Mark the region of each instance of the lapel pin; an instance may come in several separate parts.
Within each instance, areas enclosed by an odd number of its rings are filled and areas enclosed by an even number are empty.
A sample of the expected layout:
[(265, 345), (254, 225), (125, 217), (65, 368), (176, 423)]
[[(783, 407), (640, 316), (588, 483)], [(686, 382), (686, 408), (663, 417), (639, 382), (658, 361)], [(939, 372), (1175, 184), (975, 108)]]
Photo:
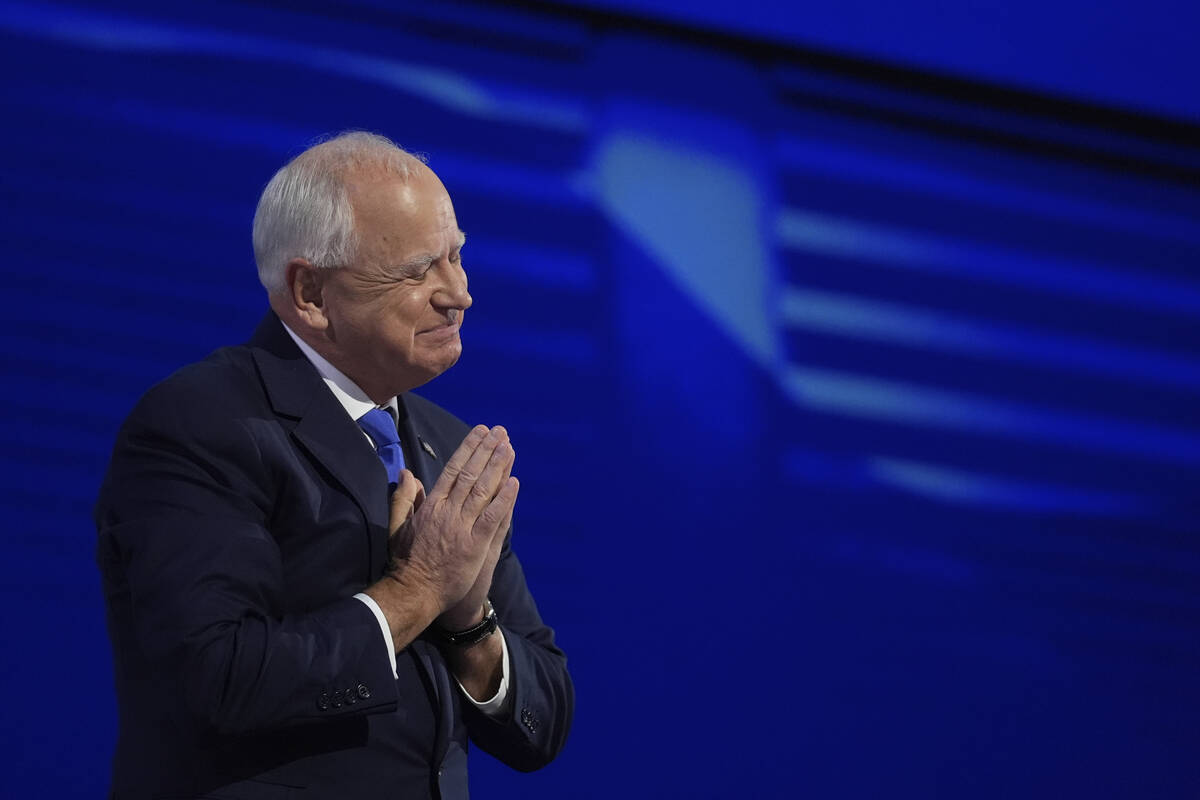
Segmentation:
[(437, 459), (437, 455), (433, 448), (422, 438), (418, 437), (420, 443), (423, 449), (427, 452), (430, 457)]

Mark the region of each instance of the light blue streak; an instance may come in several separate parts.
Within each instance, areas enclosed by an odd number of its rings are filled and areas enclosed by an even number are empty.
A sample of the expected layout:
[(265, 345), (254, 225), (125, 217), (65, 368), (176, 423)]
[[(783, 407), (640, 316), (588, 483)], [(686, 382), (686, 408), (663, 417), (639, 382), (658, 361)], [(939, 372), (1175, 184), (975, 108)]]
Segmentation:
[[(596, 159), (597, 201), (615, 225), (640, 244), (664, 271), (752, 360), (774, 371), (781, 359), (777, 321), (767, 313), (773, 308), (771, 284), (774, 273), (764, 231), (764, 197), (757, 175), (731, 151), (680, 144), (659, 130), (650, 135), (632, 126), (648, 122), (630, 113), (629, 129), (612, 131), (598, 146)], [(683, 130), (692, 118), (667, 119)]]
[(543, 285), (589, 293), (598, 286), (595, 264), (582, 254), (511, 240), (496, 239), (490, 236), (471, 234), (463, 256), (469, 276), (480, 269), (481, 262), (497, 274), (530, 280)]
[(1200, 464), (1200, 435), (1193, 431), (1099, 417), (991, 399), (986, 397), (931, 388), (838, 371), (798, 365), (789, 368), (784, 377), (785, 388), (796, 402), (820, 411), (913, 426), (958, 430), (994, 436), (1015, 436), (1026, 440), (1075, 446), (1099, 452), (1139, 456), (1160, 461), (1190, 465)]
[(855, 491), (873, 492), (884, 486), (935, 501), (1027, 513), (1059, 513), (1088, 515), (1141, 514), (1148, 511), (1148, 504), (1143, 498), (1123, 493), (1043, 483), (1005, 476), (990, 475), (960, 468), (879, 455), (861, 457), (830, 454), (803, 448), (791, 448), (783, 454), (783, 472), (792, 480), (810, 484), (835, 486)]
[(776, 71), (777, 80), (790, 88), (811, 92), (844, 101), (852, 99), (873, 109), (892, 109), (949, 122), (953, 121), (994, 131), (1000, 130), (1039, 140), (1126, 154), (1133, 153), (1148, 159), (1162, 158), (1164, 154), (1190, 166), (1194, 165), (1194, 151), (1183, 146), (1150, 140), (1103, 127), (1052, 120), (1036, 115), (1022, 114), (981, 104), (973, 104), (851, 79), (840, 78), (808, 70), (783, 68)]
[(565, 132), (584, 134), (591, 127), (592, 113), (587, 104), (574, 97), (541, 90), (536, 91), (509, 85), (503, 85), (484, 80), (478, 82), (490, 93), (493, 103), (502, 110), (506, 118), (540, 127), (554, 129)]
[(969, 319), (899, 304), (886, 303), (847, 295), (789, 286), (782, 298), (782, 317), (787, 325), (831, 334), (903, 344), (927, 349), (966, 353), (1087, 372), (1200, 389), (1200, 362), (1171, 354), (1133, 348), (1076, 337)]
[(1107, 515), (1136, 513), (1144, 510), (1145, 502), (1134, 496), (1088, 489), (1050, 485), (1005, 477), (992, 476), (926, 463), (877, 456), (868, 459), (866, 469), (878, 483), (933, 499), (966, 505), (992, 507), (1036, 513), (1073, 513)]
[(578, 173), (539, 169), (523, 165), (475, 157), (456, 152), (439, 150), (435, 159), (431, 159), (430, 164), (443, 180), (452, 196), (456, 194), (456, 189), (464, 186), (502, 196), (525, 199), (551, 206), (585, 210), (590, 209), (590, 198)]
[(1191, 315), (1200, 314), (1200, 287), (1193, 284), (1139, 276), (980, 243), (788, 207), (776, 219), (776, 233), (782, 245), (791, 249), (862, 260), (885, 266), (1036, 289), (1138, 308), (1154, 308)]
[(1200, 244), (1200, 222), (1194, 217), (1175, 216), (1162, 211), (1148, 212), (1136, 207), (1122, 207), (1096, 200), (1088, 200), (1066, 194), (1034, 189), (946, 169), (916, 160), (898, 160), (865, 150), (845, 147), (826, 141), (790, 136), (779, 141), (777, 148), (779, 158), (785, 165), (840, 180), (854, 179), (879, 185), (894, 186), (1054, 219), (1067, 220), (1138, 235), (1172, 239), (1193, 244)]
[(95, 96), (57, 94), (53, 97), (21, 97), (21, 101), (43, 107), (54, 104), (61, 112), (101, 121), (119, 120), (125, 124), (138, 126), (151, 131), (169, 132), (174, 135), (250, 148), (267, 148), (284, 156), (294, 154), (297, 144), (314, 140), (325, 132), (317, 129), (250, 119), (244, 116), (220, 113), (216, 111), (157, 103), (151, 104), (128, 98), (114, 100)]
[(894, 543), (856, 536), (842, 530), (836, 537), (828, 537), (821, 545), (834, 557), (841, 560), (878, 567), (898, 572), (912, 574), (960, 583), (967, 583), (977, 579), (975, 566), (969, 562), (944, 553), (903, 543)]
[(279, 63), (340, 75), (409, 92), (457, 112), (487, 119), (510, 121), (569, 132), (585, 131), (590, 116), (583, 104), (566, 98), (541, 95), (511, 87), (487, 88), (457, 72), (402, 60), (372, 56), (348, 50), (314, 46), (309, 43), (200, 28), (183, 28), (46, 4), (31, 5), (17, 3), (0, 6), (0, 28), (29, 36), (53, 39), (83, 46), (121, 51), (187, 53)]

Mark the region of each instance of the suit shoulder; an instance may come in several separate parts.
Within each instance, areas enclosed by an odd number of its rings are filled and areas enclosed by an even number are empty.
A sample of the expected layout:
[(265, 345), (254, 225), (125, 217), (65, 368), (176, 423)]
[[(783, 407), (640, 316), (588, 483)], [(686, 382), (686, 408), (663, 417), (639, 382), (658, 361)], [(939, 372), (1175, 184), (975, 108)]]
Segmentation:
[(133, 407), (118, 432), (115, 450), (120, 451), (133, 438), (186, 442), (233, 443), (244, 440), (244, 422), (269, 416), (269, 406), (251, 354), (244, 346), (220, 348), (202, 360), (182, 367), (147, 390)]
[(265, 395), (249, 350), (243, 346), (231, 346), (218, 349), (202, 360), (182, 367), (147, 390), (135, 407), (129, 418), (159, 417), (165, 414), (173, 419), (193, 420), (243, 414), (263, 406)]
[[(228, 485), (236, 480), (243, 488), (263, 484), (260, 447), (251, 426), (253, 418), (264, 416), (263, 390), (256, 376), (253, 360), (243, 346), (219, 349), (201, 361), (183, 367), (150, 388), (139, 400), (118, 431), (94, 512), (98, 526), (144, 514), (167, 496), (166, 491), (150, 492), (145, 488), (174, 475), (176, 493), (179, 486)], [(262, 506), (262, 497), (254, 500)]]

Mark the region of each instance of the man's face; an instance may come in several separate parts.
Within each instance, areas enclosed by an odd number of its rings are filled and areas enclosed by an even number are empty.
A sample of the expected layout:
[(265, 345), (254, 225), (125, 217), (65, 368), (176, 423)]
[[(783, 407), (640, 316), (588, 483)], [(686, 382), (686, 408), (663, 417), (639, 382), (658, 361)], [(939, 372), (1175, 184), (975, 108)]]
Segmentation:
[(453, 365), (462, 353), (459, 330), (465, 311), (472, 303), (459, 253), (464, 241), (448, 194), (438, 178), (422, 165), (406, 182), (394, 177), (367, 177), (349, 182), (359, 239), (358, 257), (352, 265), (322, 272), (322, 299), (329, 324), (327, 335), (334, 348), (334, 364), (378, 402), (429, 381)]

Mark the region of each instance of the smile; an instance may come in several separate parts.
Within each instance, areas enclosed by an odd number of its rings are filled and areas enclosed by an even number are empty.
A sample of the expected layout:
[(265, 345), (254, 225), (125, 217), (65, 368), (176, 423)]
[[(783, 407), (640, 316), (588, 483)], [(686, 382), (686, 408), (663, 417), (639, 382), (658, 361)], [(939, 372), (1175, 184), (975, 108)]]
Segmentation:
[(457, 333), (461, 325), (461, 321), (455, 321), (424, 330), (418, 332), (418, 335), (425, 335), (433, 337), (438, 337), (449, 336)]

